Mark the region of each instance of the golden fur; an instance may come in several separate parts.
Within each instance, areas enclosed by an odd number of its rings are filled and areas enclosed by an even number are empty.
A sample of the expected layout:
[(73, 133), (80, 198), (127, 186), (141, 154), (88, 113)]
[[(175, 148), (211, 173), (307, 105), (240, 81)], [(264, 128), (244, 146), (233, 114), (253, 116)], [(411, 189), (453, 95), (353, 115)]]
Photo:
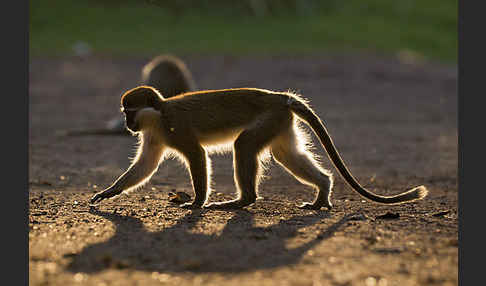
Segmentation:
[(317, 136), (336, 168), (352, 188), (367, 199), (384, 204), (396, 204), (422, 199), (428, 194), (425, 186), (419, 186), (401, 194), (387, 197), (377, 195), (363, 188), (350, 173), (336, 149), (323, 123), (302, 97), (291, 92), (278, 92), (253, 88), (243, 88), (199, 91), (185, 93), (167, 99), (151, 86), (139, 86), (124, 93), (121, 99), (122, 110), (125, 114), (128, 129), (140, 136), (140, 144), (138, 154), (130, 168), (110, 187), (92, 197), (92, 203), (114, 196), (128, 189), (133, 189), (145, 183), (155, 171), (161, 160), (168, 154), (179, 157), (189, 169), (195, 193), (195, 200), (182, 206), (193, 208), (202, 207), (206, 202), (210, 186), (211, 170), (209, 153), (233, 150), (235, 181), (240, 196), (232, 201), (205, 205), (210, 208), (240, 208), (255, 202), (265, 160), (271, 155), (279, 164), (300, 181), (317, 189), (318, 193), (314, 202), (305, 204), (300, 207), (309, 209), (332, 208), (330, 197), (334, 179), (329, 171), (322, 168), (311, 151), (309, 137), (301, 127), (301, 123), (307, 124)]

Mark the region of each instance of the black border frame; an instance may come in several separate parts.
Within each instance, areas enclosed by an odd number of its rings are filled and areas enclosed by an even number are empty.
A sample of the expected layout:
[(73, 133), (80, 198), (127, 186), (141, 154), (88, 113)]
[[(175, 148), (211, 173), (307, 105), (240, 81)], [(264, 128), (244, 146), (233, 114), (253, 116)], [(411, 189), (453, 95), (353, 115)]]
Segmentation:
[(6, 284), (21, 285), (28, 285), (29, 266), (28, 247), (29, 222), (28, 218), (29, 206), (29, 139), (29, 97), (28, 93), (29, 67), (29, 1), (11, 1), (4, 7), (1, 19), (3, 68), (2, 83), (2, 116), (1, 120), (3, 129), (2, 152), (4, 163), (2, 170), (2, 182), (4, 182), (2, 190), (3, 200), (2, 216), (5, 224), (2, 235), (4, 239), (3, 248), (5, 266), (3, 273), (7, 275), (3, 278)]

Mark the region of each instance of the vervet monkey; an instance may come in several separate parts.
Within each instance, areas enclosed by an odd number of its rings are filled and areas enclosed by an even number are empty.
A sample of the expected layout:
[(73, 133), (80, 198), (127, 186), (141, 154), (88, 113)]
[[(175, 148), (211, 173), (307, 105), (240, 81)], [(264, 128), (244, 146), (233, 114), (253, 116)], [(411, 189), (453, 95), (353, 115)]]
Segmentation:
[[(162, 93), (167, 98), (175, 96), (182, 93), (196, 90), (196, 84), (190, 71), (182, 59), (171, 55), (159, 55), (146, 64), (142, 69), (141, 74), (141, 84), (148, 85), (154, 87)], [(123, 118), (119, 116), (107, 121), (105, 128), (91, 129), (71, 130), (61, 134), (70, 136), (91, 135), (130, 135), (125, 126), (125, 122)]]
[[(199, 208), (228, 209), (245, 207), (255, 202), (257, 198), (257, 189), (262, 173), (262, 162), (269, 157), (264, 154), (271, 154), (276, 161), (301, 182), (316, 188), (318, 192), (315, 200), (311, 203), (304, 203), (300, 208), (308, 209), (333, 208), (330, 199), (333, 182), (332, 174), (319, 165), (314, 154), (309, 151), (310, 140), (298, 123), (302, 121), (308, 125), (317, 136), (334, 165), (349, 185), (361, 195), (372, 201), (385, 204), (396, 204), (414, 201), (425, 197), (429, 193), (423, 185), (394, 196), (379, 196), (363, 188), (351, 174), (342, 160), (321, 120), (301, 96), (290, 92), (277, 92), (253, 88), (243, 88), (201, 91), (186, 93), (167, 99), (162, 96), (155, 88), (148, 86), (140, 86), (123, 93), (121, 100), (121, 111), (124, 113), (128, 130), (139, 137), (140, 143), (136, 157), (130, 167), (109, 187), (93, 196), (89, 202), (96, 203), (119, 194), (142, 186), (154, 173), (163, 159), (169, 156), (175, 156), (185, 163), (190, 173), (195, 194), (194, 201), (180, 205), (187, 208)], [(208, 153), (232, 149), (233, 153), (234, 178), (239, 195), (235, 200), (205, 205), (210, 187), (211, 167)]]

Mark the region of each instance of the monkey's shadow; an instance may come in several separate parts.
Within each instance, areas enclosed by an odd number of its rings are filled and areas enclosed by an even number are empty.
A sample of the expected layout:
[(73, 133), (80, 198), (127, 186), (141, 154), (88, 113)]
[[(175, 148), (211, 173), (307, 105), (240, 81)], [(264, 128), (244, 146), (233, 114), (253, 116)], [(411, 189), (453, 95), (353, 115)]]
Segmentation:
[(309, 215), (293, 217), (287, 220), (282, 220), (277, 224), (266, 227), (255, 227), (253, 213), (243, 210), (234, 211), (234, 216), (228, 220), (222, 231), (216, 234), (202, 234), (195, 231), (200, 227), (206, 227), (197, 225), (206, 211), (192, 211), (180, 219), (172, 226), (157, 232), (147, 231), (140, 220), (133, 217), (94, 210), (90, 212), (103, 217), (114, 223), (116, 227), (116, 233), (107, 241), (87, 246), (78, 254), (73, 256), (67, 270), (74, 272), (95, 273), (111, 267), (135, 269), (144, 271), (171, 272), (241, 272), (296, 264), (306, 252), (320, 242), (330, 237), (340, 226), (344, 224), (350, 215), (344, 217), (319, 234), (313, 233), (314, 238), (295, 247), (286, 247), (287, 240), (295, 238), (299, 235), (298, 229), (315, 224), (320, 220), (331, 217), (328, 212), (316, 212)]

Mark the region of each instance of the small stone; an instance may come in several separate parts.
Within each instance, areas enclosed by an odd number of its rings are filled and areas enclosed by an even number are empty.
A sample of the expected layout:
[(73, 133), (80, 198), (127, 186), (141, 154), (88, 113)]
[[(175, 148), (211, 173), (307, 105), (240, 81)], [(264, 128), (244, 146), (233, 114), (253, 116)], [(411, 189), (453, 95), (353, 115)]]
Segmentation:
[(175, 194), (173, 193), (169, 193), (169, 200), (170, 202), (180, 204), (178, 203), (183, 203), (187, 202), (191, 200), (191, 197), (187, 194), (183, 192), (176, 192)]

